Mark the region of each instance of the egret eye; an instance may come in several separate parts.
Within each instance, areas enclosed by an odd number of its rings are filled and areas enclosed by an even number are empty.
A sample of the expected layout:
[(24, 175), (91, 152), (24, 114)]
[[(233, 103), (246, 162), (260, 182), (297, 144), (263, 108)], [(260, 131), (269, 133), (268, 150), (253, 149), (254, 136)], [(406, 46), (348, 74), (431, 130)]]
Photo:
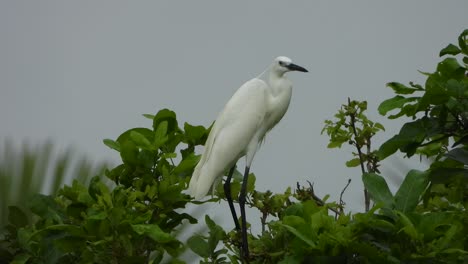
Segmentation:
[(285, 66), (285, 62), (281, 61), (279, 61), (279, 65), (284, 67)]

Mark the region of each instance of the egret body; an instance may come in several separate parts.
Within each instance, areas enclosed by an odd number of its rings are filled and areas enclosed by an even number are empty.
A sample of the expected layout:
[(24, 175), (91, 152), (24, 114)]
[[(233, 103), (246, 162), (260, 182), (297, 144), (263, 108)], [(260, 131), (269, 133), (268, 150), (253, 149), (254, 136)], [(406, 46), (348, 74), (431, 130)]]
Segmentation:
[(209, 191), (221, 178), (227, 169), (231, 169), (224, 186), (224, 190), (232, 213), (237, 230), (241, 230), (232, 200), (230, 189), (230, 182), (236, 163), (241, 157), (245, 156), (246, 162), (245, 172), (239, 199), (242, 221), (242, 254), (244, 258), (248, 257), (248, 253), (245, 212), (245, 200), (247, 179), (254, 156), (267, 132), (273, 128), (281, 119), (288, 109), (292, 93), (292, 82), (286, 78), (285, 73), (292, 71), (308, 72), (305, 68), (296, 65), (287, 57), (280, 56), (276, 58), (270, 66), (260, 76), (248, 81), (239, 88), (227, 103), (218, 116), (207, 139), (204, 152), (193, 173), (189, 186), (189, 192), (196, 199), (200, 199), (207, 195)]

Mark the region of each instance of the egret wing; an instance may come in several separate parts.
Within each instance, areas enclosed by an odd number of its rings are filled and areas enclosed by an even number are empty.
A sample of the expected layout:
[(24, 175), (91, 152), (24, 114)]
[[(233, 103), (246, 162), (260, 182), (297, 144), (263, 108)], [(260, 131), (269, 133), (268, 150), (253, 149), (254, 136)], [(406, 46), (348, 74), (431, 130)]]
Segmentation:
[[(211, 143), (206, 145), (205, 153), (208, 161), (212, 155), (220, 154), (218, 152), (229, 151), (235, 160), (234, 162), (245, 154), (246, 148), (255, 135), (265, 119), (267, 102), (266, 100), (267, 84), (263, 81), (259, 79), (252, 79), (240, 87), (227, 103), (222, 112), (220, 113), (210, 134), (213, 138)], [(227, 167), (234, 164), (226, 164)], [(211, 152), (216, 150), (216, 154)]]
[(265, 82), (259, 79), (252, 79), (240, 87), (227, 103), (222, 111), (218, 116), (205, 145), (205, 150), (200, 161), (195, 170), (190, 183), (189, 190), (197, 199), (201, 198), (207, 194), (215, 179), (222, 176), (224, 171), (234, 165), (240, 157), (244, 156), (249, 145), (254, 138), (265, 119), (267, 103), (266, 98), (266, 94), (268, 86)]

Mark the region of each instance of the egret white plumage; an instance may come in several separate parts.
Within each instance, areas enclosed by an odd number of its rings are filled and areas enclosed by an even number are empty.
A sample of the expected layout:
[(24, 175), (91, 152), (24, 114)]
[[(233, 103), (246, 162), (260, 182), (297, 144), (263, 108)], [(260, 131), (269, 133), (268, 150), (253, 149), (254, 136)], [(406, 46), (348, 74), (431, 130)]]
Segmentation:
[(245, 156), (246, 164), (244, 176), (239, 198), (242, 222), (242, 245), (241, 252), (244, 258), (248, 258), (248, 252), (245, 210), (245, 197), (249, 171), (256, 152), (266, 133), (270, 130), (279, 122), (286, 112), (290, 103), (292, 92), (292, 82), (286, 78), (285, 73), (292, 71), (308, 72), (304, 67), (293, 64), (290, 58), (282, 56), (276, 58), (266, 71), (259, 76), (248, 81), (239, 88), (227, 103), (218, 116), (207, 139), (204, 152), (193, 173), (189, 186), (189, 192), (196, 199), (200, 199), (207, 195), (210, 189), (223, 175), (226, 170), (231, 169), (224, 185), (224, 190), (238, 231), (241, 229), (233, 203), (230, 188), (230, 183), (236, 163), (241, 157)]

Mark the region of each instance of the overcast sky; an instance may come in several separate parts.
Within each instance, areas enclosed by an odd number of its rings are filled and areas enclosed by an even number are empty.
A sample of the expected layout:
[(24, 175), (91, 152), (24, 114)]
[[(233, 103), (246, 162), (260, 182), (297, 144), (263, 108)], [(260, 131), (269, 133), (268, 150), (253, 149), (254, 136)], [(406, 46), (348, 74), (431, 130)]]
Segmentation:
[[(362, 186), (359, 169), (347, 169), (343, 163), (352, 157), (349, 152), (326, 148), (328, 138), (320, 133), (325, 119), (329, 119), (349, 97), (369, 102), (369, 116), (383, 123), (388, 130), (378, 137), (378, 144), (398, 131), (402, 121), (390, 121), (378, 115), (376, 109), (379, 103), (393, 95), (385, 85), (388, 81), (423, 81), (423, 76), (418, 71), (433, 71), (439, 59), (438, 52), (450, 42), (454, 42), (461, 31), (468, 27), (468, 1), (403, 1), (294, 1), (250, 1), (243, 5), (233, 2), (203, 1), (14, 1), (0, 0), (0, 145), (7, 137), (19, 142), (26, 139), (36, 143), (51, 138), (60, 146), (75, 145), (78, 151), (98, 160), (120, 161), (118, 154), (102, 144), (104, 138), (115, 138), (129, 128), (152, 125), (141, 114), (154, 113), (163, 108), (170, 108), (177, 113), (179, 121), (208, 127), (237, 88), (246, 81), (262, 72), (276, 56), (283, 55), (309, 70), (308, 74), (290, 73), (289, 77), (294, 83), (293, 97), (288, 112), (276, 128), (267, 136), (266, 141), (256, 156), (251, 171), (257, 175), (257, 190), (281, 191), (299, 182), (312, 181), (319, 196), (329, 194), (336, 201), (348, 178), (354, 179), (345, 197), (350, 210), (363, 210)], [(409, 168), (395, 158), (384, 162), (384, 175), (390, 177), (394, 189)], [(213, 214), (228, 214), (227, 207), (222, 205)]]

